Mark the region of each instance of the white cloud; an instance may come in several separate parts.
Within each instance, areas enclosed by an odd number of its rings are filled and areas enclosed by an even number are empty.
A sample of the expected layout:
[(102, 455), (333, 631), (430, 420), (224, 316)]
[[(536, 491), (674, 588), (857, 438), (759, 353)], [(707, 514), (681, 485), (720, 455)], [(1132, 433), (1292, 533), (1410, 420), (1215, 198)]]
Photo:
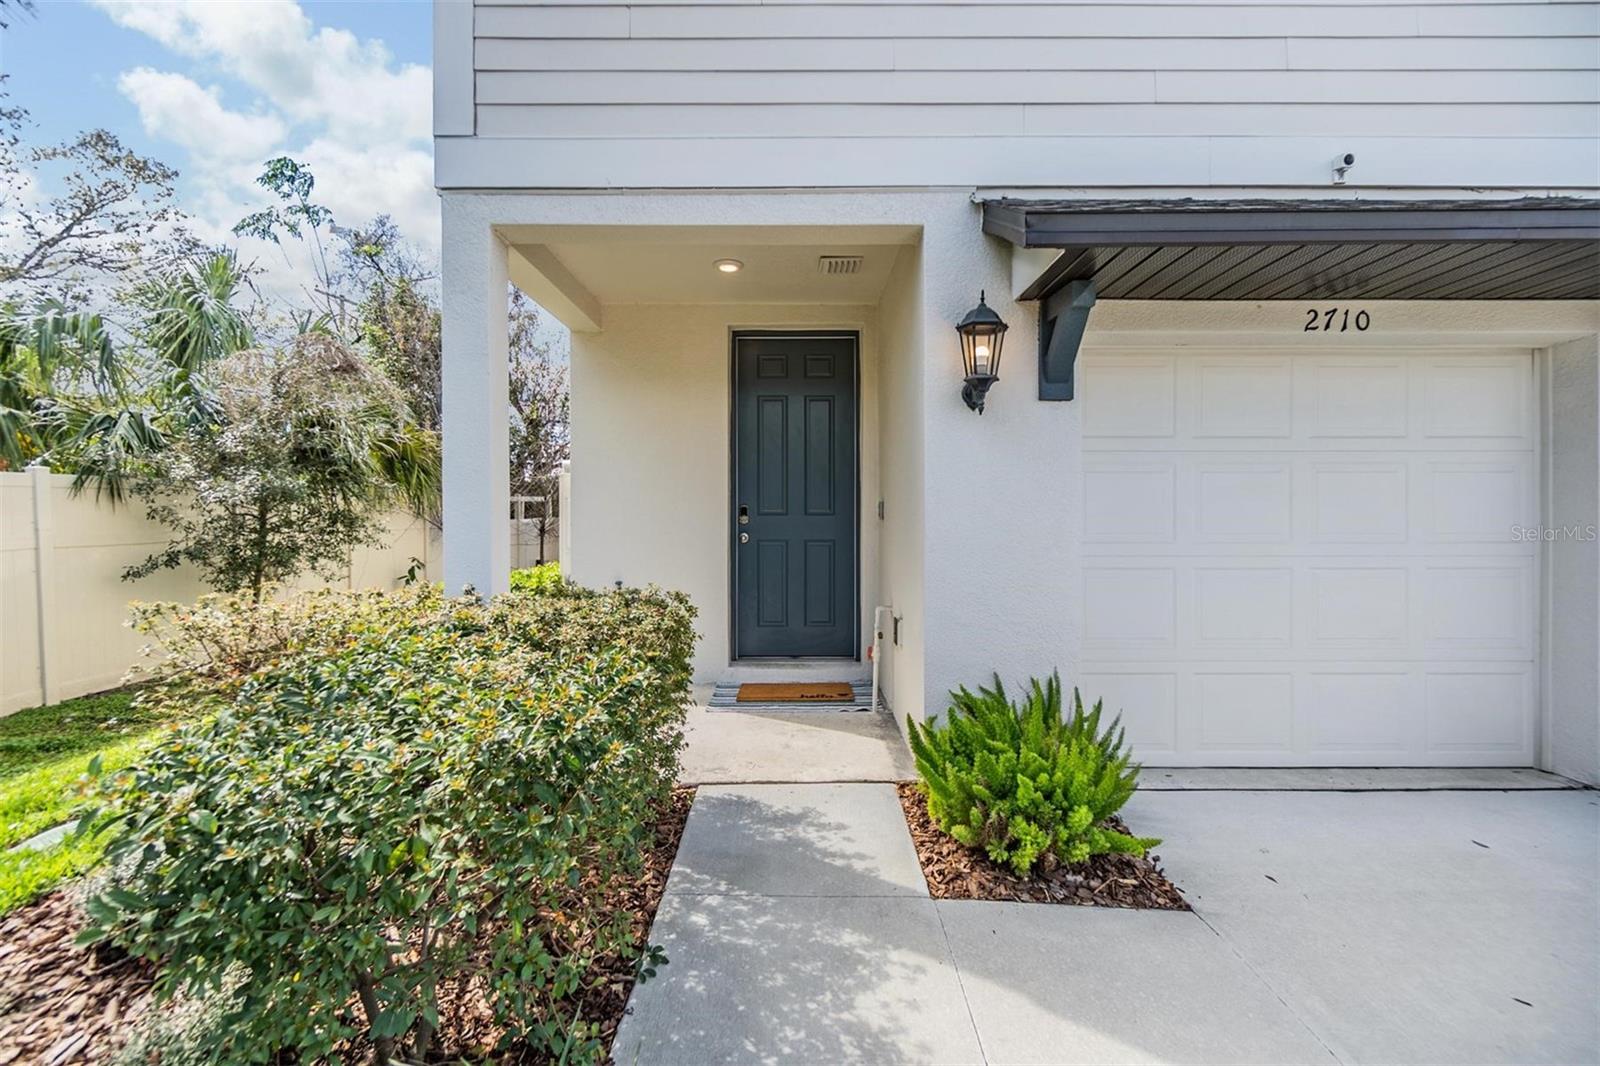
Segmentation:
[(397, 64), (381, 40), (362, 41), (349, 32), (329, 27), (317, 28), (293, 0), (266, 2), (231, 0), (94, 0), (115, 22), (151, 36), (179, 54), (220, 64), (296, 121), (323, 123), (336, 136), (416, 140), (427, 137), (431, 128), (431, 79), (426, 66)]
[(193, 216), (196, 234), (209, 241), (239, 243), (246, 258), (254, 257), (270, 272), (262, 287), (278, 294), (298, 294), (310, 279), (301, 250), (283, 252), (267, 243), (233, 240), (230, 229), (240, 218), (268, 204), (269, 195), (254, 183), (267, 158), (286, 154), (309, 166), (317, 181), (315, 196), (344, 225), (362, 224), (380, 212), (392, 215), (407, 239), (427, 252), (438, 253), (440, 208), (432, 184), (430, 71), (424, 66), (398, 63), (382, 40), (363, 40), (344, 30), (316, 26), (294, 0), (93, 0), (117, 24), (149, 36), (171, 50), (177, 70), (133, 69), (122, 74), (118, 88), (137, 107), (146, 132), (187, 152), (187, 159), (169, 158), (182, 171), (182, 208)]
[(218, 88), (206, 89), (182, 74), (159, 72), (143, 66), (120, 75), (119, 88), (136, 106), (146, 133), (170, 141), (193, 153), (220, 160), (243, 159), (258, 162), (282, 144), (287, 132), (283, 122), (271, 114), (249, 115), (227, 110), (221, 102)]

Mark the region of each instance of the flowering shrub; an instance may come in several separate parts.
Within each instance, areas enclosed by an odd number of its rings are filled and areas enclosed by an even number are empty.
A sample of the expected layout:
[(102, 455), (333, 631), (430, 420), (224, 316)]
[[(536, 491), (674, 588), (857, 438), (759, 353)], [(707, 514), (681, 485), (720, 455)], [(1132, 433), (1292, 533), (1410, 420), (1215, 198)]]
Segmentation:
[[(262, 610), (279, 625), (256, 628), (276, 650), (229, 655), (247, 668), (212, 688), (218, 711), (187, 727), (138, 767), (105, 782), (105, 821), (119, 824), (114, 885), (89, 904), (96, 935), (163, 962), (159, 991), (199, 993), (245, 974), (211, 1052), (214, 1062), (270, 1061), (289, 1051), (301, 1061), (340, 1060), (359, 1036), (384, 1060), (424, 1061), (437, 1046), (440, 985), (481, 987), (507, 1043), (519, 1040), (552, 1057), (592, 1061), (603, 1054), (593, 1027), (572, 1014), (592, 959), (629, 943), (628, 917), (606, 908), (603, 887), (634, 869), (650, 812), (668, 794), (676, 776), (693, 638), (692, 611), (684, 597), (653, 591), (593, 592), (560, 588), (540, 597), (510, 595), (487, 605), (426, 591), (323, 597), (314, 612)], [(221, 624), (214, 615), (167, 613), (168, 622), (196, 648), (213, 646)]]
[(1032, 681), (1025, 701), (1011, 704), (998, 677), (993, 687), (974, 694), (963, 688), (952, 694), (952, 705), (945, 724), (908, 722), (909, 738), (932, 820), (964, 846), (982, 850), (995, 862), (1007, 865), (1019, 876), (1027, 877), (1038, 862), (1080, 863), (1099, 853), (1142, 854), (1159, 840), (1134, 837), (1101, 824), (1120, 809), (1136, 789), (1139, 767), (1123, 749), (1124, 735), (1116, 721), (1101, 731), (1102, 704), (1098, 703), (1087, 713), (1075, 688), (1071, 713), (1064, 713), (1059, 675), (1046, 682)]
[(164, 602), (130, 604), (130, 627), (152, 639), (142, 651), (147, 662), (136, 665), (128, 680), (156, 680), (163, 683), (144, 700), (173, 705), (206, 702), (218, 696), (230, 697), (239, 682), (257, 669), (291, 655), (336, 647), (360, 631), (377, 630), (437, 610), (442, 599), (437, 588), (415, 585), (390, 594), (376, 590), (350, 592), (328, 588), (258, 602), (239, 594), (207, 594), (192, 604)]

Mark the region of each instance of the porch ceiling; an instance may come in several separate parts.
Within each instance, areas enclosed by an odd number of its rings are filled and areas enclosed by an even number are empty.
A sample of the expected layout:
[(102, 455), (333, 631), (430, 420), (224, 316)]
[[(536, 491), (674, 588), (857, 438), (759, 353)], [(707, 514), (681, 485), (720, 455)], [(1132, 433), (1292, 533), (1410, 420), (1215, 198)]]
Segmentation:
[[(604, 304), (875, 304), (880, 297), (901, 247), (918, 239), (916, 226), (586, 226), (501, 226), (497, 232), (512, 247), (512, 280), (542, 302), (575, 329), (597, 329)], [(859, 268), (851, 273), (824, 273), (819, 264), (823, 256), (859, 256)], [(737, 273), (721, 273), (714, 264), (723, 259), (737, 259), (743, 266)], [(563, 300), (573, 306), (569, 316), (559, 311)]]
[[(748, 303), (875, 304), (884, 289), (898, 250), (898, 246), (841, 242), (805, 245), (748, 244), (724, 241), (695, 244), (578, 242), (548, 243), (548, 250), (603, 304), (674, 303), (691, 304)], [(861, 256), (860, 269), (854, 274), (826, 275), (818, 267), (822, 256)], [(736, 274), (721, 273), (714, 265), (720, 259), (735, 259), (744, 265)]]
[(1240, 201), (1229, 203), (1186, 201), (1033, 201), (1006, 199), (984, 204), (984, 230), (1026, 248), (1059, 248), (1063, 252), (1020, 294), (1023, 299), (1042, 299), (1072, 281), (1093, 280), (1100, 299), (1168, 300), (1377, 299), (1600, 299), (1600, 201), (1569, 199), (1501, 201)]

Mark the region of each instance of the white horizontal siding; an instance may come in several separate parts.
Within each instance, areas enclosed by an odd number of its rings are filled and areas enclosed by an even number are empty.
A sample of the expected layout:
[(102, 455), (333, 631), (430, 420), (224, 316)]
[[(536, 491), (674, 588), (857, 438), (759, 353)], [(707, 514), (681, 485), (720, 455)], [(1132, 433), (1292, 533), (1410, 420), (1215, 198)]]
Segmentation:
[(1418, 35), (1515, 37), (1595, 34), (1597, 17), (1589, 4), (1448, 4), (1430, 8), (1413, 4), (1156, 4), (1000, 3), (716, 4), (574, 6), (538, 3), (486, 4), (479, 0), (477, 18), (479, 36), (518, 37), (758, 38), (805, 37), (869, 38), (956, 37), (974, 39), (1029, 35), (1059, 37), (1381, 37)]
[(1203, 122), (1210, 136), (1298, 136), (1310, 131), (1349, 136), (1472, 137), (1488, 126), (1518, 130), (1523, 137), (1582, 138), (1594, 135), (1596, 107), (1582, 104), (1462, 104), (1446, 106), (1403, 104), (1361, 109), (1337, 104), (1270, 104), (1247, 103), (1219, 110), (1205, 105), (921, 105), (846, 104), (796, 107), (789, 105), (712, 105), (697, 107), (686, 129), (679, 106), (670, 104), (576, 105), (480, 105), (478, 133), (486, 137), (555, 137), (647, 139), (693, 136), (736, 138), (765, 137), (777, 128), (796, 138), (946, 136), (1116, 136), (1136, 129), (1145, 137), (1186, 137)]
[[(1138, 161), (1173, 159), (1197, 142), (1230, 173), (1250, 167), (1213, 138), (1246, 139), (1261, 152), (1312, 151), (1316, 159), (1263, 162), (1260, 185), (1268, 172), (1326, 173), (1327, 159), (1361, 139), (1415, 138), (1397, 185), (1482, 186), (1532, 160), (1561, 161), (1542, 183), (1549, 187), (1600, 186), (1600, 2), (1342, 1), (1233, 0), (1229, 3), (930, 2), (926, 0), (633, 0), (476, 0), (473, 10), (473, 137), (527, 143), (482, 151), (441, 136), (440, 181), (495, 187), (548, 183), (564, 166), (545, 151), (580, 145), (562, 185), (588, 185), (596, 169), (614, 169), (603, 184), (676, 184), (663, 176), (705, 170), (696, 185), (769, 185), (774, 143), (785, 138), (816, 140), (804, 153), (864, 139), (904, 138), (908, 161), (944, 138), (951, 154), (973, 155), (957, 138), (1038, 139), (1044, 158), (1115, 138), (1145, 139), (1137, 149), (1110, 153), (1131, 168), (1117, 184), (1172, 185), (1185, 165), (1147, 166)], [(879, 184), (904, 167), (869, 169), (868, 159), (894, 156), (885, 150), (836, 152), (823, 185)], [(1033, 166), (989, 143), (982, 154), (989, 184), (1018, 185)], [(734, 166), (711, 170), (705, 145), (721, 140), (762, 141), (764, 160), (730, 145)], [(540, 164), (517, 175), (473, 171), (474, 161), (532, 158)], [(916, 184), (964, 183), (972, 162), (928, 169)], [(1478, 159), (1459, 145), (1481, 142), (1482, 160), (1452, 171), (1447, 160)], [(1362, 160), (1351, 181), (1372, 180), (1377, 160)], [(670, 151), (695, 151), (698, 160), (665, 160)], [(1500, 158), (1515, 150), (1525, 162), (1509, 168)], [(613, 167), (633, 152), (650, 162)]]
[(1494, 102), (1590, 103), (1600, 100), (1600, 74), (1589, 71), (1393, 71), (1378, 79), (1325, 71), (1075, 72), (1006, 71), (892, 72), (836, 71), (821, 79), (809, 71), (729, 72), (633, 72), (628, 76), (586, 71), (526, 72), (480, 72), (477, 93), (478, 104), (513, 104), (533, 101), (570, 104), (830, 104), (863, 103), (913, 104), (992, 103), (1250, 103), (1268, 100), (1283, 103), (1360, 103), (1364, 104)]

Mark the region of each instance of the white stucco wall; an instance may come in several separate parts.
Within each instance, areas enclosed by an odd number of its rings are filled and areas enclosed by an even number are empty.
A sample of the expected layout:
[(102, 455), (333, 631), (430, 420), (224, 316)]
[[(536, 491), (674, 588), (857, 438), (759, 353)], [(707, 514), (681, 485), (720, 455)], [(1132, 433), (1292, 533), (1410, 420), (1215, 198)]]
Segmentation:
[(1597, 398), (1600, 370), (1595, 336), (1552, 347), (1547, 354), (1547, 475), (1546, 526), (1560, 535), (1546, 543), (1546, 576), (1545, 647), (1547, 658), (1546, 709), (1547, 766), (1555, 772), (1592, 784), (1600, 784), (1600, 544), (1586, 537), (1600, 522), (1600, 425)]
[(725, 304), (721, 305), (614, 305), (606, 307), (603, 331), (572, 335), (572, 541), (567, 570), (582, 585), (659, 585), (688, 593), (699, 612), (695, 674), (703, 682), (718, 678), (730, 667), (730, 459), (731, 336), (735, 330), (817, 328), (859, 331), (861, 338), (860, 500), (863, 515), (861, 553), (863, 648), (870, 633), (873, 594), (879, 584), (877, 523), (867, 521), (878, 497), (878, 325), (875, 307)]
[[(925, 375), (926, 551), (926, 712), (932, 716), (944, 711), (951, 689), (988, 683), (996, 672), (1008, 684), (1060, 669), (1069, 682), (1078, 644), (1069, 591), (1074, 587), (1072, 537), (1076, 519), (1076, 440), (1079, 406), (1037, 400), (1037, 313), (1034, 305), (1010, 301), (1010, 244), (980, 235), (975, 219), (956, 218), (929, 230), (923, 248), (928, 367)], [(953, 326), (973, 304), (979, 288), (1010, 327), (997, 382), (981, 417), (966, 407), (960, 395), (959, 343)]]
[(909, 715), (921, 719), (924, 701), (923, 598), (925, 554), (924, 537), (924, 479), (922, 270), (921, 245), (901, 249), (877, 310), (881, 322), (879, 420), (882, 519), (869, 507), (864, 519), (878, 531), (881, 553), (878, 603), (891, 609), (899, 624), (886, 620), (879, 679), (885, 699), (900, 723)]

